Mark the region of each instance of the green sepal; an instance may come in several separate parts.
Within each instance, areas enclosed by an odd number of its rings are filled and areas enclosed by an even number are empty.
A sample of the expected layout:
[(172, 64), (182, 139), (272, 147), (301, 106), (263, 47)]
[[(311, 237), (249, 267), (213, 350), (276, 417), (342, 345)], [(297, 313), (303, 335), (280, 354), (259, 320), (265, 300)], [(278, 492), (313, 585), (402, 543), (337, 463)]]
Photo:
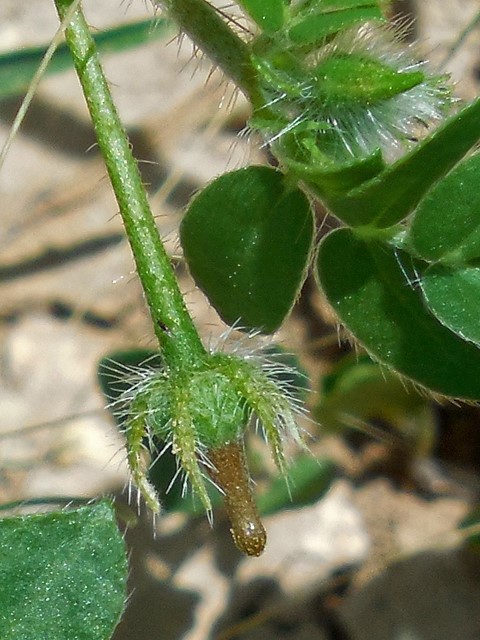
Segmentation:
[(480, 154), (475, 154), (456, 167), (444, 179), (437, 183), (420, 203), (415, 213), (405, 240), (419, 256), (428, 261), (441, 261), (451, 264), (463, 263), (480, 257), (480, 191), (479, 187), (480, 177)]
[(181, 242), (189, 268), (197, 284), (206, 294), (225, 322), (270, 333), (278, 328), (292, 307), (304, 278), (312, 247), (314, 227), (310, 204), (302, 191), (289, 186), (283, 174), (268, 167), (252, 166), (219, 177), (202, 190), (192, 201), (182, 222), (180, 230)]
[(424, 74), (418, 71), (408, 72), (399, 72), (389, 66), (375, 59), (362, 55), (345, 53), (329, 56), (314, 68), (313, 72), (319, 94), (325, 96), (325, 101), (335, 104), (345, 103), (347, 105), (353, 103), (366, 106), (390, 99), (422, 83), (424, 79)]
[[(283, 94), (289, 98), (301, 100), (306, 87), (311, 81), (310, 75), (302, 66), (296, 57), (292, 56), (289, 52), (281, 51), (272, 52), (268, 50), (268, 45), (265, 44), (265, 39), (258, 39), (252, 44), (253, 51), (250, 57), (251, 62), (256, 71), (267, 96), (265, 99), (268, 104), (269, 100), (269, 92), (274, 91), (274, 92)], [(275, 106), (270, 105), (267, 113), (275, 112)], [(263, 50), (264, 45), (267, 49), (267, 51)], [(281, 108), (282, 101), (279, 102)], [(264, 111), (266, 107), (264, 107), (261, 111)], [(256, 117), (255, 111), (253, 116)]]
[(317, 11), (321, 5), (321, 7), (324, 12), (335, 11), (346, 9), (381, 5), (385, 6), (386, 2), (383, 0), (377, 1), (379, 0), (299, 0), (296, 4), (296, 15), (301, 15)]
[(262, 359), (270, 364), (277, 365), (275, 371), (270, 374), (271, 379), (274, 380), (293, 397), (296, 397), (305, 402), (306, 400), (310, 386), (308, 373), (301, 363), (297, 355), (286, 350), (279, 345), (274, 343), (261, 350), (261, 355)]
[(346, 327), (373, 358), (420, 384), (443, 395), (474, 400), (480, 399), (480, 350), (470, 343), (464, 341), (441, 324), (426, 308), (417, 283), (418, 273), (414, 271), (411, 256), (378, 240), (360, 238), (351, 229), (339, 229), (326, 236), (320, 245), (317, 262), (318, 278), (328, 300)]
[(352, 1), (350, 2), (341, 2), (327, 1), (312, 9), (308, 8), (297, 15), (287, 32), (289, 40), (295, 45), (312, 45), (321, 44), (325, 39), (357, 24), (369, 21), (384, 21), (384, 18), (376, 2)]
[(480, 98), (448, 120), (428, 137), (419, 143), (408, 153), (375, 177), (343, 196), (326, 199), (327, 206), (334, 214), (351, 226), (371, 225), (380, 228), (392, 226), (410, 214), (433, 185), (458, 163), (457, 162), (480, 140)]
[[(100, 360), (97, 369), (97, 375), (100, 386), (108, 404), (108, 408), (122, 434), (128, 429), (128, 421), (131, 411), (126, 412), (126, 403), (120, 401), (122, 395), (127, 394), (132, 385), (132, 376), (137, 369), (145, 372), (148, 368), (153, 372), (162, 370), (164, 364), (158, 351), (135, 348), (134, 349), (112, 352)], [(170, 484), (177, 470), (177, 460), (170, 447), (165, 448), (165, 441), (154, 435), (147, 433), (145, 424), (141, 424), (144, 432), (142, 445), (149, 451), (152, 462), (147, 471), (148, 480), (155, 489), (158, 494), (163, 511), (195, 511), (195, 505), (193, 501), (185, 500), (182, 494), (182, 487), (181, 482)]]

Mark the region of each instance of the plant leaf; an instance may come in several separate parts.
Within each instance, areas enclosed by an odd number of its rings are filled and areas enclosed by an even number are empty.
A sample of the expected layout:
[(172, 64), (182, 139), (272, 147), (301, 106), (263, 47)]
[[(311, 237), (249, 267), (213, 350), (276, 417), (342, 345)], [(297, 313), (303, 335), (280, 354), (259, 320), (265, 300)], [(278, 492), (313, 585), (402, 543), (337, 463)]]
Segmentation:
[(180, 228), (181, 241), (189, 268), (197, 284), (206, 294), (223, 319), (229, 324), (239, 323), (242, 328), (254, 328), (270, 333), (277, 329), (292, 307), (304, 278), (312, 246), (314, 229), (312, 212), (306, 196), (299, 189), (287, 187), (282, 173), (264, 166), (253, 166), (222, 175), (211, 183), (191, 202)]
[(479, 187), (480, 175), (480, 155), (476, 154), (464, 161), (431, 190), (418, 206), (405, 241), (410, 244), (415, 252), (427, 261), (445, 261), (451, 264), (463, 262), (480, 257), (480, 191)]
[(288, 483), (284, 477), (277, 477), (270, 485), (266, 492), (258, 496), (257, 501), (259, 510), (262, 515), (271, 514), (283, 509), (293, 508), (313, 503), (320, 499), (328, 490), (335, 475), (335, 465), (328, 459), (317, 459), (309, 455), (303, 455), (296, 459), (294, 463), (288, 467)]
[(439, 393), (449, 396), (476, 400), (480, 398), (480, 350), (470, 343), (465, 342), (437, 321), (426, 308), (420, 290), (414, 285), (417, 275), (413, 270), (411, 256), (378, 240), (361, 239), (350, 229), (339, 229), (326, 236), (320, 246), (317, 264), (319, 280), (328, 299), (342, 321), (373, 358), (393, 368), (403, 375)]
[(315, 411), (315, 417), (324, 429), (335, 431), (354, 428), (362, 430), (363, 425), (376, 424), (387, 425), (395, 430), (413, 446), (417, 452), (430, 452), (435, 431), (435, 420), (430, 401), (423, 395), (418, 393), (400, 377), (373, 362), (367, 355), (349, 354), (343, 358), (329, 375), (322, 379), (321, 399)]
[(467, 266), (463, 267), (454, 267), (438, 264), (432, 266), (426, 270), (421, 279), (422, 290), (426, 301), (433, 314), (438, 318), (441, 323), (465, 340), (471, 341), (480, 347), (480, 316), (479, 311), (480, 289), (480, 268)]
[(320, 44), (328, 37), (361, 22), (373, 20), (384, 20), (383, 16), (376, 1), (354, 0), (347, 1), (341, 0), (327, 0), (326, 2), (318, 3), (316, 8), (310, 7), (299, 13), (288, 31), (288, 35), (291, 42), (297, 45), (307, 45)]
[(263, 31), (268, 34), (272, 34), (279, 30), (283, 26), (285, 5), (283, 0), (240, 0), (238, 4), (243, 8)]
[[(40, 46), (17, 50), (0, 55), (0, 98), (17, 95), (25, 92), (45, 54), (47, 47)], [(106, 53), (125, 50), (164, 36), (169, 23), (162, 19), (154, 18), (154, 19), (127, 24), (100, 32), (93, 35), (99, 51)], [(73, 67), (71, 55), (66, 44), (61, 44), (56, 50), (52, 59), (47, 69), (47, 73), (56, 73)]]
[(480, 140), (480, 98), (452, 117), (400, 159), (375, 177), (343, 196), (326, 199), (326, 204), (333, 213), (349, 225), (354, 226), (371, 225), (381, 229), (392, 226), (408, 216), (434, 184), (456, 165), (459, 160)]
[(126, 596), (127, 563), (123, 539), (117, 527), (112, 505), (106, 500), (74, 510), (0, 519), (0, 626), (2, 640), (22, 640), (47, 638), (51, 640), (104, 640), (110, 638), (123, 610)]

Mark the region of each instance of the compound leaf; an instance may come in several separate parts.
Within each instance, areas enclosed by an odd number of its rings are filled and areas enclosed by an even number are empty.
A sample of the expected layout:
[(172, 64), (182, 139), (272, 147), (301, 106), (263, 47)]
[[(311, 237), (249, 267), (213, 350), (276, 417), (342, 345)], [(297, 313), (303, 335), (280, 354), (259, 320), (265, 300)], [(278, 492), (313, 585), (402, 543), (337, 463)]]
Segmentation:
[(379, 240), (359, 238), (351, 229), (339, 229), (326, 236), (320, 246), (317, 264), (319, 280), (328, 300), (337, 313), (340, 319), (370, 354), (375, 359), (422, 385), (444, 395), (478, 400), (480, 396), (480, 350), (470, 343), (464, 341), (440, 323), (426, 308), (419, 287), (414, 284), (418, 275), (412, 268), (411, 257)]

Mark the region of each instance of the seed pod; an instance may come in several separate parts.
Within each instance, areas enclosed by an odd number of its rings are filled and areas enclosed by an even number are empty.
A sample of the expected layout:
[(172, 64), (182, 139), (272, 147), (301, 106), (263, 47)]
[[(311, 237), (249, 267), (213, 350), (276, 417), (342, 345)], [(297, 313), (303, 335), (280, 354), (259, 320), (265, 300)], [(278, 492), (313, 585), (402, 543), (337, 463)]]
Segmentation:
[(266, 533), (259, 516), (250, 485), (250, 479), (242, 442), (231, 442), (223, 446), (209, 451), (208, 456), (212, 466), (208, 471), (212, 479), (224, 494), (224, 503), (231, 525), (231, 531), (235, 544), (239, 550), (250, 556), (260, 556), (266, 546)]

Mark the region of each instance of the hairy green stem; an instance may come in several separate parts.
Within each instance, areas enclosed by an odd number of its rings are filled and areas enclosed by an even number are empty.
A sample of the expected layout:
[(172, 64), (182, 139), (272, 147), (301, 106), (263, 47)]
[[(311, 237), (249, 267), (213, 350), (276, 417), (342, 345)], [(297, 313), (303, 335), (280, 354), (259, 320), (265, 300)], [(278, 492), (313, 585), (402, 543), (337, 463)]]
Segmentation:
[(217, 10), (204, 0), (159, 0), (161, 4), (167, 9), (169, 15), (203, 52), (205, 52), (213, 63), (219, 66), (222, 70), (241, 90), (255, 107), (263, 107), (264, 101), (257, 77), (257, 73), (250, 59), (250, 50), (247, 44), (236, 35), (221, 16)]
[[(76, 70), (84, 93), (99, 146), (103, 156), (117, 201), (136, 264), (137, 270), (145, 295), (165, 362), (171, 367), (203, 360), (205, 352), (197, 332), (185, 306), (172, 266), (160, 238), (135, 159), (133, 158), (127, 136), (119, 118), (99, 60), (95, 45), (82, 12), (78, 7), (65, 33), (66, 40), (72, 54)], [(61, 20), (64, 17), (73, 0), (54, 0)]]

